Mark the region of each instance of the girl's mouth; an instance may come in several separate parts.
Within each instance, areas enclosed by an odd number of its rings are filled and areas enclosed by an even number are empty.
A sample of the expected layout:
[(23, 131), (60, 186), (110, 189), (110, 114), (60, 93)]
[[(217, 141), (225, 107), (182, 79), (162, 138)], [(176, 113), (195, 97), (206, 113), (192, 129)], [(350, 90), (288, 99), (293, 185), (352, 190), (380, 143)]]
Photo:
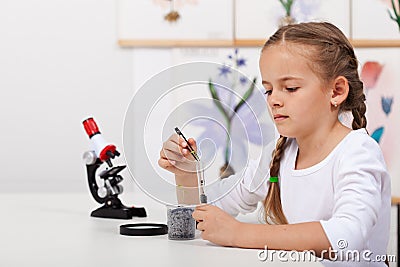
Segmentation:
[(284, 115), (278, 114), (276, 115), (274, 115), (274, 120), (277, 121), (281, 121), (289, 117)]

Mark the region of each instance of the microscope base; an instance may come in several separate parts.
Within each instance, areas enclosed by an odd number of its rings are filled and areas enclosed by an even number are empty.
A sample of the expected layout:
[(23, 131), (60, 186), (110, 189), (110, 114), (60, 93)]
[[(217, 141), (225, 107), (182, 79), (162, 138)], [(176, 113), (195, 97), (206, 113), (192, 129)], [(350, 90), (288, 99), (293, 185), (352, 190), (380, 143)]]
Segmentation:
[(132, 217), (147, 217), (146, 210), (142, 207), (127, 207), (123, 205), (122, 204), (120, 200), (115, 196), (111, 196), (110, 198), (106, 200), (105, 204), (101, 207), (93, 211), (92, 210), (91, 216), (94, 217), (106, 218), (123, 219), (132, 219)]
[(142, 207), (133, 207), (131, 208), (127, 207), (115, 208), (109, 207), (105, 205), (91, 212), (91, 216), (94, 217), (104, 218), (123, 219), (132, 219), (132, 217), (146, 217), (147, 215), (145, 209)]

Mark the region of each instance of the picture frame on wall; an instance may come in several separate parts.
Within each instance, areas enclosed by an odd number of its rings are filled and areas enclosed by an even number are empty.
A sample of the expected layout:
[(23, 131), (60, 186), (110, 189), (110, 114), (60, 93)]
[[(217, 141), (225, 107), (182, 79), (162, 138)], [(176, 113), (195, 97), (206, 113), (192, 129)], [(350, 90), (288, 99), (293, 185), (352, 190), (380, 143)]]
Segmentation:
[[(288, 10), (279, 0), (147, 0), (118, 0), (117, 9), (118, 44), (123, 47), (261, 47), (269, 36), (284, 24)], [(394, 16), (391, 0), (294, 0), (290, 10), (290, 20), (294, 22), (319, 21), (328, 21), (339, 27), (350, 40), (355, 47), (400, 47), (400, 28), (390, 15)]]
[(169, 1), (163, 0), (118, 0), (117, 10), (118, 14), (118, 33), (119, 45), (124, 46), (189, 46), (192, 44), (196, 44), (200, 46), (228, 46), (232, 44), (233, 40), (233, 0), (173, 0)]
[[(282, 4), (277, 0), (270, 1), (260, 0), (236, 0), (235, 8), (236, 12), (236, 23), (235, 27), (236, 31), (235, 36), (239, 42), (254, 39), (265, 39), (272, 34), (281, 26), (285, 24), (285, 20), (286, 11)], [(346, 36), (350, 37), (350, 5), (349, 0), (294, 0), (290, 11), (291, 17), (293, 22), (318, 21), (327, 21), (332, 23), (339, 27), (344, 32)], [(334, 10), (340, 10), (340, 12), (331, 12)], [(250, 17), (248, 14), (252, 14)]]
[(400, 40), (400, 29), (396, 22), (391, 19), (390, 13), (393, 13), (391, 0), (352, 0), (352, 38), (360, 40)]

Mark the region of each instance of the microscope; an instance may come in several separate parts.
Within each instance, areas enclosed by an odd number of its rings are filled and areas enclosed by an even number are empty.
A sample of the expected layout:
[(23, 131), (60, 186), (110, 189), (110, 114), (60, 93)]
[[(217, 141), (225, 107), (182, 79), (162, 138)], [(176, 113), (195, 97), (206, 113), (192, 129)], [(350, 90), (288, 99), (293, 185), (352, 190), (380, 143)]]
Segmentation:
[[(83, 125), (91, 143), (92, 150), (87, 151), (83, 154), (83, 158), (86, 164), (87, 175), (90, 191), (94, 199), (99, 203), (104, 205), (91, 212), (92, 217), (123, 219), (132, 219), (133, 216), (138, 217), (147, 217), (146, 210), (142, 207), (128, 207), (122, 204), (121, 200), (117, 196), (123, 192), (123, 188), (120, 184), (123, 180), (122, 176), (119, 174), (127, 165), (113, 166), (112, 161), (114, 158), (120, 156), (120, 154), (117, 150), (115, 145), (106, 142), (99, 130), (98, 126), (93, 118), (89, 118), (83, 121)], [(98, 185), (96, 178), (97, 169), (106, 162), (107, 166), (106, 169), (98, 173), (98, 175), (102, 184)]]

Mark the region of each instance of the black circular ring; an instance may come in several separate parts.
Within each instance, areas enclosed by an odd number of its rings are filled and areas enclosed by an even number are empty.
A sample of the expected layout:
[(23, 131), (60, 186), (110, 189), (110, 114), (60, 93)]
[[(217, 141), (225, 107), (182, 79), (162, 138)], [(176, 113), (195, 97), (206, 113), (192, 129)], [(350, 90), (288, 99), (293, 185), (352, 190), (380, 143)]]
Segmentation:
[(147, 236), (162, 235), (167, 234), (168, 230), (168, 229), (167, 225), (163, 224), (153, 223), (133, 223), (135, 224), (130, 224), (120, 225), (120, 234), (122, 235), (135, 236)]

